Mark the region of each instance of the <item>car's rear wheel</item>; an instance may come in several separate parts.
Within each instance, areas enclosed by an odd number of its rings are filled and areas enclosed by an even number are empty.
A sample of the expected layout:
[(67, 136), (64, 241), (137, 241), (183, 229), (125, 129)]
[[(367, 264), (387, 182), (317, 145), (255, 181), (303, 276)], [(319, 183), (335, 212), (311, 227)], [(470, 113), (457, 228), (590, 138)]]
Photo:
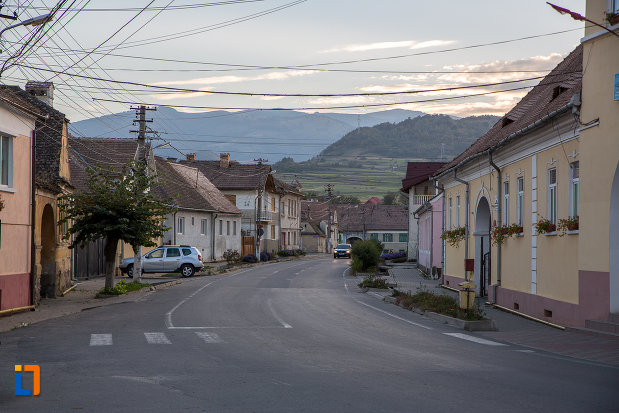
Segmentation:
[(195, 273), (195, 268), (190, 264), (185, 264), (181, 266), (181, 275), (184, 277), (190, 277), (194, 275)]
[(133, 278), (133, 264), (132, 264), (128, 266), (126, 271), (129, 278)]

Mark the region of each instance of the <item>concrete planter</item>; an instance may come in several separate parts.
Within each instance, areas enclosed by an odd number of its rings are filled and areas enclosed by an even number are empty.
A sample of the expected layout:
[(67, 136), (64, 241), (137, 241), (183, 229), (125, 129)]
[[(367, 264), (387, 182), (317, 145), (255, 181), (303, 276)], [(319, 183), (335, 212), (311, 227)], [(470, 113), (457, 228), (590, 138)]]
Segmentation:
[(427, 312), (426, 314), (429, 318), (439, 322), (453, 326), (457, 328), (462, 329), (468, 331), (496, 331), (497, 328), (493, 320), (489, 319), (473, 321), (463, 320), (447, 316), (432, 312)]

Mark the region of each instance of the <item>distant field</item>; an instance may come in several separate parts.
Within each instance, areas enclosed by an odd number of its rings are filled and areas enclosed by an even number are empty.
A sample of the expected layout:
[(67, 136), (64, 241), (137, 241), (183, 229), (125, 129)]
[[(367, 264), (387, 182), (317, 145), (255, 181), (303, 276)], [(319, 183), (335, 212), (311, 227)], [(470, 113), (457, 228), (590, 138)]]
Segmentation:
[(405, 175), (408, 159), (399, 159), (367, 157), (361, 161), (364, 166), (360, 168), (354, 168), (338, 165), (344, 165), (348, 162), (345, 158), (335, 166), (330, 163), (326, 165), (317, 165), (312, 170), (298, 173), (275, 173), (276, 177), (288, 182), (297, 178), (302, 185), (304, 191), (314, 191), (323, 194), (325, 190), (324, 185), (330, 183), (335, 185), (334, 192), (342, 195), (355, 196), (364, 201), (373, 196), (381, 197), (390, 192), (397, 192), (401, 187), (401, 181)]

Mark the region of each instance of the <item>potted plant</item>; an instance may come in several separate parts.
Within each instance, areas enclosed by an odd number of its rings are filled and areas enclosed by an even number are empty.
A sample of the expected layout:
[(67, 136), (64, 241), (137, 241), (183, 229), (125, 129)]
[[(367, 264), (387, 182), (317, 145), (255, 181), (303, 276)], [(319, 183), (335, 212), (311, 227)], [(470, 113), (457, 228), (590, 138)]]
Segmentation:
[(536, 232), (539, 234), (546, 234), (551, 233), (556, 231), (556, 225), (551, 222), (551, 221), (547, 219), (542, 217), (536, 224)]
[(619, 14), (617, 13), (609, 12), (604, 14), (606, 14), (606, 20), (610, 25), (614, 25), (619, 23)]
[(452, 247), (458, 247), (459, 242), (464, 239), (466, 232), (465, 227), (459, 227), (452, 230), (448, 230), (444, 231), (441, 235), (441, 239), (448, 242)]
[(571, 217), (566, 219), (560, 219), (558, 223), (557, 229), (562, 231), (560, 235), (561, 236), (565, 235), (566, 232), (571, 231), (577, 231), (579, 228), (579, 218), (580, 217), (576, 216), (575, 217)]
[(491, 232), (491, 238), (493, 243), (497, 245), (502, 244), (506, 238), (510, 236), (510, 227), (505, 225), (499, 225), (501, 226), (494, 225)]
[(509, 235), (513, 236), (517, 236), (523, 234), (524, 230), (523, 226), (516, 223), (512, 224), (508, 227), (508, 229)]
[(5, 204), (1, 196), (0, 197), (0, 211), (2, 211), (4, 209), (5, 205)]

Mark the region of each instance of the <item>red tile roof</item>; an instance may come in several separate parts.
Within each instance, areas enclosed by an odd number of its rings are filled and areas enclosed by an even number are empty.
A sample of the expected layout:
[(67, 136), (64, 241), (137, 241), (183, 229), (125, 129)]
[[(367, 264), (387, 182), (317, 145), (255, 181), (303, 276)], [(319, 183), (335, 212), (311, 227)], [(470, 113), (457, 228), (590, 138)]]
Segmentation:
[(427, 180), (446, 163), (444, 162), (408, 162), (406, 175), (402, 182), (402, 186), (401, 191), (406, 192), (412, 187)]
[(220, 168), (220, 161), (189, 161), (183, 160), (179, 163), (196, 167), (220, 190), (257, 190), (259, 186), (263, 186), (266, 180), (266, 176), (271, 172), (271, 166), (264, 164), (259, 165), (255, 164), (241, 164), (235, 161), (230, 161), (228, 168)]
[(507, 138), (519, 131), (534, 124), (549, 115), (566, 108), (574, 95), (580, 93), (582, 85), (583, 48), (580, 44), (513, 108), (488, 131), (463, 152), (436, 172), (435, 175), (442, 173), (473, 157), (478, 156), (494, 146), (501, 143)]
[(408, 231), (408, 208), (404, 205), (376, 205), (367, 204), (363, 205), (337, 205), (338, 227), (340, 231), (351, 232), (358, 232), (374, 230), (395, 230)]

